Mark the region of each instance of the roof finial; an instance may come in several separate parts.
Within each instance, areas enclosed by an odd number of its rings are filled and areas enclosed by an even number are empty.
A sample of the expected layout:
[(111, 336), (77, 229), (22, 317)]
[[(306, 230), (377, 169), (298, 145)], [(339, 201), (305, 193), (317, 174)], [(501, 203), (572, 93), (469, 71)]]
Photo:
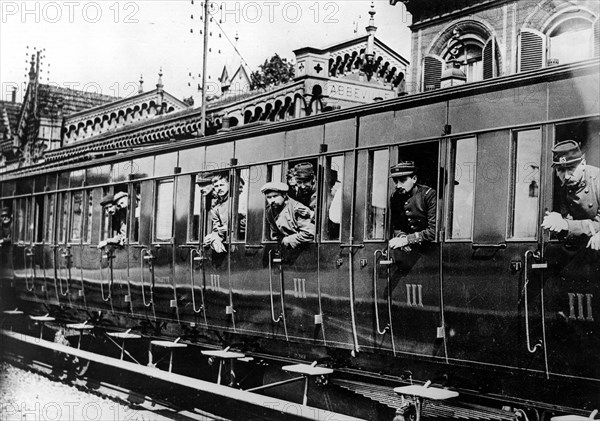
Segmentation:
[(36, 76), (36, 54), (32, 54), (30, 63), (30, 67), (29, 74), (30, 82), (32, 82), (35, 80)]
[(374, 21), (374, 17), (376, 13), (374, 3), (372, 0), (371, 4), (371, 8), (368, 13), (370, 14), (369, 24), (366, 28), (367, 33), (371, 34), (376, 32), (377, 28)]
[(162, 67), (161, 65), (159, 72), (159, 77), (158, 82), (156, 86), (159, 91), (163, 91), (162, 90), (164, 87), (162, 80), (163, 72)]
[(140, 75), (139, 86), (138, 92), (139, 94), (143, 93), (143, 85), (144, 81), (143, 78), (143, 74)]

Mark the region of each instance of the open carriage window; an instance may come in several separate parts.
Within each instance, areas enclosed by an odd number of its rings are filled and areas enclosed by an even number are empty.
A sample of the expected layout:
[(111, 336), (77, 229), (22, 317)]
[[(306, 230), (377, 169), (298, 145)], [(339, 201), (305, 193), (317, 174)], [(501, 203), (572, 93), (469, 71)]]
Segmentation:
[(369, 240), (381, 240), (385, 239), (385, 225), (388, 196), (389, 151), (386, 149), (369, 152), (368, 172), (366, 223), (365, 238)]
[[(267, 175), (266, 180), (267, 182), (278, 181), (282, 181), (283, 172), (283, 168), (282, 164), (272, 164), (267, 166)], [(266, 211), (266, 205), (265, 208), (264, 220), (263, 229), (263, 241), (272, 241), (271, 231), (267, 222)], [(293, 171), (290, 169), (287, 173), (286, 180), (285, 180), (291, 189), (295, 184), (291, 175)]]
[[(585, 157), (585, 162), (587, 166), (600, 167), (600, 118), (593, 118), (589, 119), (581, 120), (555, 125), (555, 135), (554, 144), (569, 140), (573, 140), (579, 144), (581, 151)], [(560, 191), (561, 182), (553, 168), (554, 191), (553, 196), (553, 210), (558, 211), (561, 207), (562, 203)]]
[(475, 169), (476, 159), (476, 138), (459, 139), (452, 142), (451, 155), (451, 170), (449, 186), (450, 193), (449, 214), (449, 225), (448, 239), (456, 239), (467, 240), (472, 238), (472, 226), (474, 203)]
[(344, 171), (344, 155), (337, 155), (339, 156), (327, 157), (324, 173), (323, 198), (324, 202), (325, 215), (323, 219), (323, 240), (339, 240), (340, 236), (340, 229), (342, 213), (342, 183)]
[(514, 133), (513, 141), (512, 178), (511, 188), (512, 192), (510, 209), (512, 210), (509, 237), (520, 239), (533, 239), (536, 235), (538, 225), (541, 148), (541, 129), (537, 128), (532, 130), (525, 130)]
[(289, 188), (288, 196), (308, 207), (314, 212), (317, 213), (317, 170), (318, 168), (316, 159), (289, 162), (288, 168), (288, 172), (286, 177)]
[(211, 190), (212, 190), (210, 177), (203, 174), (192, 175), (192, 183), (190, 201), (191, 199), (190, 206), (188, 232), (188, 242), (197, 242), (202, 240), (207, 228), (207, 216), (210, 209)]
[(157, 181), (156, 190), (155, 215), (154, 228), (154, 240), (158, 242), (166, 242), (171, 241), (173, 232), (173, 197), (174, 187), (173, 180), (163, 180), (158, 182)]

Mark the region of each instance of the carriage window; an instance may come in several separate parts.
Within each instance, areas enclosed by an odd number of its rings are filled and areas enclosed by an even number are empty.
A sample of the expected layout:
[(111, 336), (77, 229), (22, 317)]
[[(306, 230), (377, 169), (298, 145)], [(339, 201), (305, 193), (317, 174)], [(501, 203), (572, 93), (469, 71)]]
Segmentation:
[(70, 241), (79, 241), (81, 238), (81, 232), (83, 217), (83, 192), (73, 192), (71, 196), (72, 200), (71, 213), (71, 230)]
[(155, 241), (164, 242), (171, 241), (172, 237), (173, 219), (173, 180), (165, 180), (157, 183), (157, 190), (155, 206), (155, 220), (154, 233)]
[(249, 170), (248, 168), (236, 171), (236, 181), (237, 189), (234, 189), (235, 205), (236, 212), (233, 215), (234, 219), (232, 224), (233, 238), (236, 241), (244, 242), (246, 239), (246, 221), (248, 200), (249, 184)]
[(44, 217), (45, 219), (44, 210), (44, 197), (41, 195), (34, 197), (34, 242), (41, 243), (44, 239)]
[(62, 243), (66, 241), (68, 224), (68, 193), (59, 193), (58, 210), (58, 227), (57, 225), (58, 242)]
[(55, 210), (54, 206), (55, 200), (55, 196), (51, 194), (46, 196), (47, 214), (46, 226), (45, 233), (44, 237), (46, 242), (52, 242), (53, 240), (54, 229), (55, 217)]
[[(198, 242), (201, 235), (200, 228), (203, 219), (202, 211), (203, 209), (202, 202), (204, 198), (203, 191), (203, 185), (193, 181), (192, 185), (192, 192), (189, 218), (188, 237), (188, 241), (193, 242)], [(194, 181), (196, 181), (195, 176)]]
[(323, 193), (325, 204), (326, 214), (324, 218), (323, 231), (323, 240), (339, 240), (340, 236), (340, 229), (342, 209), (342, 184), (344, 168), (344, 158), (342, 154), (338, 156), (330, 157), (326, 158), (326, 167), (324, 173), (324, 188)]
[(282, 171), (282, 165), (280, 164), (275, 164), (273, 165), (269, 165), (268, 167), (267, 182), (276, 181), (281, 181)]
[(92, 226), (93, 208), (93, 190), (87, 190), (85, 196), (86, 200), (83, 204), (87, 203), (87, 207), (85, 208), (86, 212), (83, 223), (84, 227), (83, 228), (83, 243), (90, 243), (91, 241)]
[(450, 183), (450, 195), (451, 199), (449, 213), (450, 222), (449, 226), (451, 229), (448, 235), (450, 239), (471, 239), (472, 233), (473, 199), (475, 180), (476, 146), (476, 138), (470, 138), (454, 141), (452, 147), (452, 174), (450, 180), (454, 180)]
[[(100, 240), (105, 240), (113, 236), (111, 234), (112, 226), (112, 215), (107, 212), (106, 208), (103, 208), (102, 211), (101, 227), (100, 236)], [(103, 187), (101, 197), (107, 196), (111, 191), (110, 187)]]
[(535, 238), (538, 224), (540, 170), (541, 142), (541, 129), (516, 132), (514, 137), (513, 150), (512, 195), (512, 216), (510, 237), (522, 239)]
[(131, 222), (132, 224), (130, 234), (130, 241), (135, 242), (139, 242), (140, 221), (141, 211), (141, 185), (139, 182), (131, 184), (131, 190), (129, 200), (129, 204), (131, 211)]
[(388, 190), (389, 150), (383, 150), (373, 151), (369, 153), (368, 184), (367, 198), (366, 239), (373, 240), (380, 240), (385, 239), (385, 224)]
[(188, 234), (188, 241), (193, 242), (199, 241), (207, 234), (207, 223), (210, 219), (209, 214), (212, 197), (212, 185), (211, 178), (203, 174), (198, 174), (192, 177), (192, 191), (190, 207)]
[(286, 176), (287, 182), (290, 187), (288, 195), (309, 208), (316, 213), (317, 197), (317, 162), (314, 160), (305, 160), (298, 162), (289, 162), (289, 170)]
[(20, 198), (22, 199), (17, 199), (17, 203), (15, 223), (15, 237), (17, 241), (28, 241), (28, 237), (27, 233), (28, 229), (28, 215), (27, 198)]

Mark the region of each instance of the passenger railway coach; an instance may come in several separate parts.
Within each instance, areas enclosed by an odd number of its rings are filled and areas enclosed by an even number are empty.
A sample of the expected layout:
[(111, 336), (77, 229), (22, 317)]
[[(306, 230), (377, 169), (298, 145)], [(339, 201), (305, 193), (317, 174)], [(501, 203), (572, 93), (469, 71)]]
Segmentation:
[[(579, 142), (589, 164), (600, 165), (599, 60), (595, 59), (400, 98), (290, 121), (224, 131), (218, 134), (97, 159), (27, 168), (2, 175), (0, 201), (14, 216), (10, 238), (1, 248), (3, 306), (74, 321), (86, 321), (105, 328), (151, 332), (152, 337), (181, 337), (188, 345), (230, 346), (250, 354), (309, 362), (320, 360), (335, 370), (331, 376), (374, 385), (429, 380), (485, 401), (492, 408), (510, 407), (530, 414), (587, 413), (600, 406), (599, 276), (597, 267), (577, 263), (581, 250), (550, 237), (539, 227), (545, 211), (558, 208), (551, 150), (554, 143), (571, 138)], [(407, 275), (400, 277), (401, 259), (387, 248), (389, 234), (388, 200), (394, 188), (388, 177), (389, 166), (409, 159), (420, 168), (419, 179), (438, 191), (436, 241), (418, 255)], [(318, 197), (315, 241), (291, 252), (268, 240), (262, 185), (269, 181), (286, 181), (287, 170), (307, 161), (317, 170)], [(204, 178), (216, 171), (228, 171), (231, 195), (226, 253), (217, 254), (201, 246), (209, 224), (202, 189)], [(102, 211), (101, 197), (122, 192), (129, 194), (124, 245), (97, 246), (111, 235), (111, 218)], [(314, 406), (330, 407), (325, 391)], [(341, 191), (341, 201), (332, 200), (333, 187)]]

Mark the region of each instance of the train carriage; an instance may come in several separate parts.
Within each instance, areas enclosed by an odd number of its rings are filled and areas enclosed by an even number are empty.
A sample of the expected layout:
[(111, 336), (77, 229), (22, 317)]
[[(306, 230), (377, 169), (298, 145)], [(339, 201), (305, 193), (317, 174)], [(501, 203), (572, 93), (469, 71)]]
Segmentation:
[[(560, 410), (597, 408), (600, 382), (598, 344), (598, 267), (578, 257), (582, 252), (550, 236), (539, 227), (545, 211), (559, 207), (551, 154), (552, 145), (567, 138), (579, 141), (590, 165), (600, 165), (600, 127), (598, 59), (554, 67), (285, 122), (233, 130), (109, 157), (54, 166), (41, 165), (2, 175), (1, 204), (14, 210), (12, 245), (1, 247), (3, 288), (14, 289), (20, 307), (61, 309), (80, 320), (97, 311), (107, 326), (129, 329), (144, 323), (169, 325), (174, 332), (190, 326), (203, 332), (197, 344), (216, 345), (247, 344), (256, 354), (307, 361), (326, 358), (334, 368), (364, 373), (364, 381), (377, 383), (376, 372), (390, 379), (432, 379), (462, 391), (490, 399), (495, 405)], [(299, 250), (287, 251), (269, 237), (261, 186), (268, 181), (284, 181), (288, 169), (307, 161), (317, 169), (318, 202), (316, 214), (317, 239)], [(416, 161), (421, 182), (437, 190), (436, 240), (414, 254), (390, 251), (390, 165), (407, 160)], [(208, 229), (207, 200), (202, 191), (202, 179), (220, 170), (231, 180), (227, 253), (216, 253), (201, 246)], [(96, 247), (112, 230), (100, 204), (101, 196), (119, 191), (128, 193), (127, 238), (122, 246)]]

